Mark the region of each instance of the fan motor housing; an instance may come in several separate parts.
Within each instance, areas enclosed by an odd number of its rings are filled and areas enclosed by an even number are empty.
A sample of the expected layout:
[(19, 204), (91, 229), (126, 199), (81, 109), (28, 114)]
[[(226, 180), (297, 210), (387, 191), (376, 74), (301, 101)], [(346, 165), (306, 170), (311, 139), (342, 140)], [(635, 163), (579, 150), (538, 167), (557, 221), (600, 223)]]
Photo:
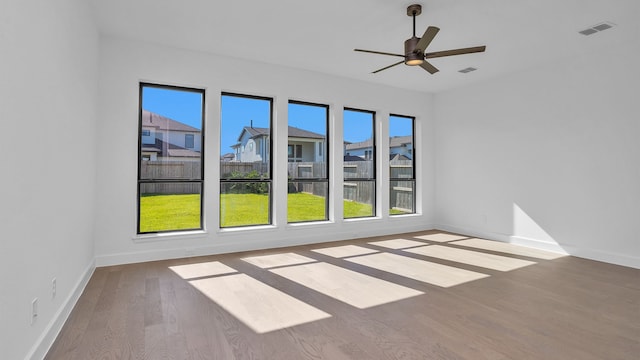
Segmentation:
[(405, 53), (405, 59), (404, 64), (411, 66), (420, 65), (424, 61), (424, 57), (421, 51), (416, 51), (416, 46), (420, 39), (414, 36), (414, 37), (407, 39), (404, 43)]

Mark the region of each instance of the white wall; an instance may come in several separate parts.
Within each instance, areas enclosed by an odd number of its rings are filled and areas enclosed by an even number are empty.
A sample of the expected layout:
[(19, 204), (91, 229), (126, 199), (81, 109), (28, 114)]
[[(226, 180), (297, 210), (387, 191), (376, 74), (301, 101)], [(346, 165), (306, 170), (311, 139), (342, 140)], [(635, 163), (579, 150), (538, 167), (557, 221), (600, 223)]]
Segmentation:
[[(0, 358), (7, 359), (42, 358), (74, 303), (74, 298), (93, 269), (93, 207), (94, 203), (96, 106), (98, 47), (98, 37), (85, 1), (77, 0), (3, 0), (0, 5), (0, 153), (2, 172), (0, 181)], [(39, 315), (34, 324), (30, 326), (30, 303), (36, 296), (39, 300)], [(57, 296), (52, 299), (52, 280), (57, 277)]]
[(640, 49), (637, 44), (613, 44), (605, 51), (588, 53), (579, 58), (565, 60), (489, 82), (435, 96), (436, 120), (436, 219), (437, 227), (507, 241), (512, 241), (545, 248), (563, 249), (574, 255), (636, 267), (640, 267), (640, 140), (639, 96), (640, 92)]
[[(305, 71), (164, 47), (106, 36), (101, 38), (101, 48), (99, 101), (97, 206), (95, 242), (98, 265), (223, 252), (256, 248), (273, 247), (431, 228), (433, 217), (433, 143), (432, 100), (430, 95), (386, 87)], [(134, 241), (136, 229), (136, 198), (138, 85), (140, 81), (206, 88), (205, 160), (205, 220), (208, 233), (179, 237), (158, 237)], [(386, 185), (379, 188), (378, 219), (342, 221), (342, 202), (333, 200), (341, 198), (342, 110), (344, 106), (377, 111), (378, 126), (381, 152), (388, 151), (388, 113), (396, 113), (416, 116), (420, 156), (418, 166), (419, 194), (418, 205), (422, 213), (414, 216), (389, 218)], [(274, 97), (274, 159), (280, 159), (274, 167), (274, 226), (239, 230), (218, 231), (219, 163), (219, 157), (220, 95), (222, 91)], [(331, 164), (333, 222), (324, 224), (286, 225), (287, 124), (288, 99), (328, 104), (331, 106), (331, 154), (339, 154)], [(381, 184), (388, 178), (388, 168), (379, 165)], [(378, 159), (389, 159), (381, 154)]]

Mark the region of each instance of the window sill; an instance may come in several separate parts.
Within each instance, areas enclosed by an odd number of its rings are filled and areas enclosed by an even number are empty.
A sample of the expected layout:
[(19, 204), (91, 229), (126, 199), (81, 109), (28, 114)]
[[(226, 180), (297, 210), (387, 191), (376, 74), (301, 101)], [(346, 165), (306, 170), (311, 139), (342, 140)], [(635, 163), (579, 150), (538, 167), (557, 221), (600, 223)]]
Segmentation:
[(288, 223), (285, 228), (292, 229), (297, 229), (313, 227), (324, 227), (329, 224), (333, 224), (333, 222), (331, 221), (309, 221), (305, 222)]
[(345, 222), (355, 222), (370, 221), (383, 219), (379, 216), (373, 216), (371, 217), (364, 217), (350, 218), (346, 218), (342, 220)]
[(231, 233), (238, 232), (257, 231), (272, 230), (276, 230), (278, 226), (272, 225), (257, 225), (255, 226), (245, 226), (233, 227), (221, 228), (216, 232), (221, 233)]
[(131, 239), (136, 243), (142, 243), (163, 241), (172, 240), (178, 240), (200, 238), (204, 238), (208, 236), (208, 232), (204, 230), (197, 230), (193, 231), (180, 231), (163, 233), (143, 234), (136, 235)]
[(419, 213), (412, 213), (410, 214), (401, 214), (389, 215), (389, 219), (391, 220), (398, 219), (403, 219), (411, 217), (419, 217), (423, 215)]

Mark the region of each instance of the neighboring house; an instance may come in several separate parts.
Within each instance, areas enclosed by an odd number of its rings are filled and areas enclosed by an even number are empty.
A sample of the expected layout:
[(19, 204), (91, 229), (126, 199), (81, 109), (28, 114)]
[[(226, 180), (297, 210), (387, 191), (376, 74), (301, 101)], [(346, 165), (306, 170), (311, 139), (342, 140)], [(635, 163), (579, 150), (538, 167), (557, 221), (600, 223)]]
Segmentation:
[[(288, 129), (288, 156), (289, 162), (321, 162), (325, 161), (325, 138), (323, 135), (309, 131), (289, 126)], [(235, 145), (231, 146), (234, 150), (235, 157), (233, 161), (240, 162), (265, 162), (270, 156), (264, 156), (269, 154), (269, 129), (249, 126), (243, 128), (239, 136)]]
[[(395, 136), (389, 138), (390, 157), (391, 159), (402, 160), (409, 160), (413, 158), (413, 145), (412, 136)], [(371, 160), (373, 157), (372, 139), (369, 139), (364, 141), (355, 143), (345, 142), (344, 146), (345, 162), (347, 157), (352, 161), (358, 161), (353, 157), (357, 157), (361, 160)]]
[(235, 155), (232, 153), (226, 153), (222, 155), (220, 160), (223, 162), (231, 162), (235, 160)]
[(325, 138), (323, 135), (313, 132), (289, 126), (288, 129), (288, 162), (324, 162), (326, 149), (325, 146)]
[(143, 109), (142, 118), (142, 145), (141, 154), (143, 160), (184, 161), (199, 161), (201, 158), (201, 130), (190, 126), (183, 123)]
[(348, 161), (358, 161), (354, 159), (357, 157), (360, 160), (373, 160), (373, 154), (372, 139), (368, 139), (361, 142), (349, 143), (351, 142), (345, 142), (344, 147), (345, 162), (347, 157), (351, 160)]
[(399, 155), (396, 160), (408, 160), (413, 158), (413, 139), (410, 135), (408, 136), (394, 136), (389, 138), (390, 155)]

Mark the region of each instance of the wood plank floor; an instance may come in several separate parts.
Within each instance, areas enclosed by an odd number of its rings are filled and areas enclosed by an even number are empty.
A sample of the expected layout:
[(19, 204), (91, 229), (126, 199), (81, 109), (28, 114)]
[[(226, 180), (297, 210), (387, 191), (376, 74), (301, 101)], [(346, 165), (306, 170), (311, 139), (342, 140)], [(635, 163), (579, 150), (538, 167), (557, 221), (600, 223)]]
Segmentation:
[(288, 248), (98, 268), (46, 357), (50, 360), (165, 359), (332, 359), (584, 359), (640, 359), (640, 270), (485, 241), (432, 231)]

